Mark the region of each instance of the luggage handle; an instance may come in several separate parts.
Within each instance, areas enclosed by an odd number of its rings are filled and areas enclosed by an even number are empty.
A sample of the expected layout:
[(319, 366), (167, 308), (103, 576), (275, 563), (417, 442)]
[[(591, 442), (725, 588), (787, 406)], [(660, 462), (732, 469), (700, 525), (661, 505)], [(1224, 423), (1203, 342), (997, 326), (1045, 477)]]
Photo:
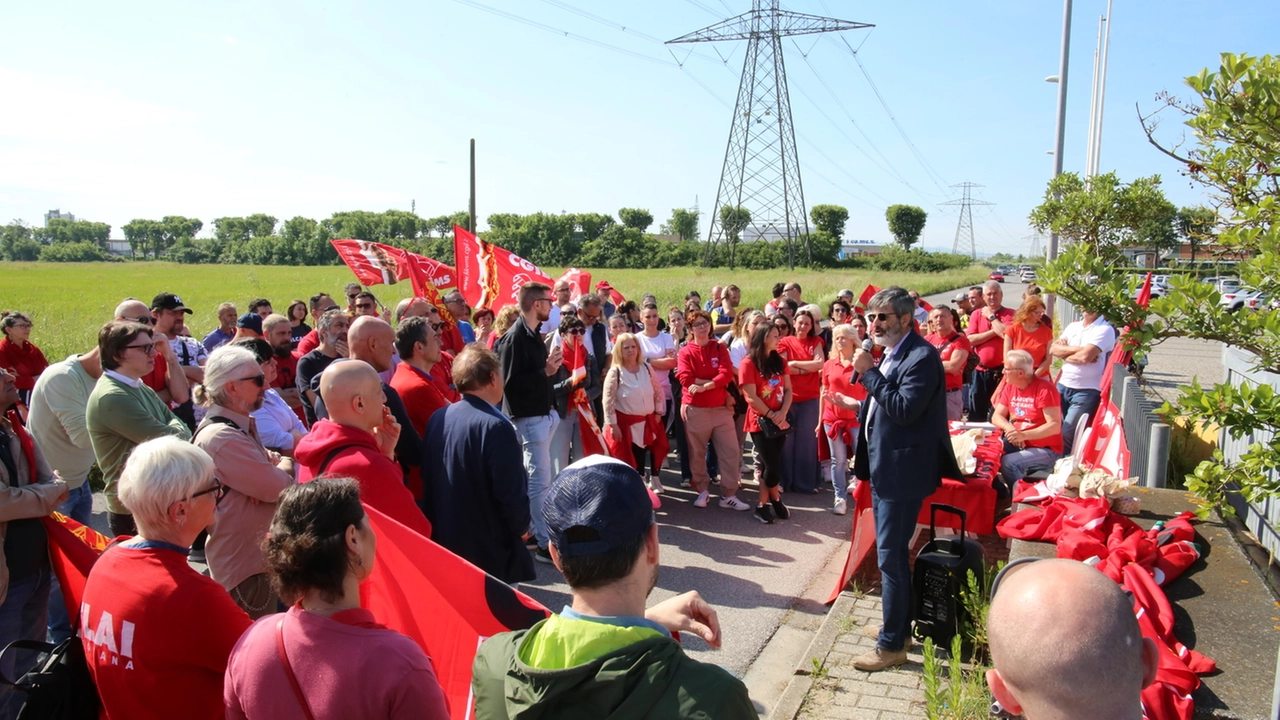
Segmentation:
[(936, 540), (936, 515), (939, 510), (956, 515), (960, 518), (960, 532), (959, 537), (963, 540), (966, 536), (966, 532), (967, 512), (954, 506), (941, 503), (932, 503), (930, 511), (930, 542)]

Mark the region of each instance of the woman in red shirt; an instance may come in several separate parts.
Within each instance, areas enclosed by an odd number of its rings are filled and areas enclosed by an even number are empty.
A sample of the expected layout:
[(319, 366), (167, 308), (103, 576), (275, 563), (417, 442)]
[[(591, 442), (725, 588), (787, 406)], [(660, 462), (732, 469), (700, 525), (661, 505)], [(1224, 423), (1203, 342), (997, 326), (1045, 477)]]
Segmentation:
[(790, 369), (778, 352), (779, 332), (771, 323), (762, 323), (751, 332), (748, 355), (741, 363), (739, 371), (739, 384), (748, 404), (746, 425), (762, 467), (759, 500), (755, 512), (761, 523), (772, 524), (775, 514), (780, 519), (788, 519), (789, 511), (782, 502), (780, 483), (783, 472), (783, 448), (787, 435), (768, 436), (761, 426), (761, 418), (767, 418), (780, 432), (792, 429), (787, 417), (792, 405), (792, 391)]
[(829, 444), (831, 459), (830, 477), (835, 491), (833, 513), (843, 515), (847, 511), (848, 461), (856, 447), (859, 426), (858, 417), (861, 405), (867, 394), (865, 386), (854, 381), (853, 356), (860, 345), (857, 339), (857, 332), (852, 325), (844, 324), (833, 327), (833, 353), (823, 366), (821, 408), (822, 428)]
[(1004, 340), (1004, 354), (1006, 366), (1009, 352), (1013, 350), (1025, 350), (1031, 355), (1035, 368), (1035, 377), (1048, 377), (1051, 359), (1047, 350), (1054, 339), (1051, 321), (1045, 317), (1046, 306), (1039, 295), (1029, 295), (1014, 315), (1012, 322), (1006, 330)]
[(220, 584), (198, 572), (186, 561), (190, 546), (203, 529), (213, 524), (216, 508), (227, 489), (214, 476), (214, 463), (202, 449), (174, 437), (162, 437), (139, 444), (130, 455), (118, 484), (118, 499), (131, 511), (139, 535), (107, 549), (95, 563), (85, 584), (81, 610), (81, 637), (88, 666), (101, 700), (105, 720), (162, 720), (175, 717), (212, 720), (224, 718), (223, 678), (232, 649), (251, 621)]
[(417, 719), (444, 720), (450, 717), (444, 695), (428, 657), (415, 641), (376, 622), (371, 612), (361, 608), (359, 586), (374, 570), (377, 541), (360, 501), (359, 486), (353, 479), (320, 479), (288, 488), (280, 497), (265, 548), (270, 572), (282, 595), (295, 604), (285, 614), (264, 617), (248, 629), (232, 651), (226, 670), (224, 698), (227, 718), (247, 720), (290, 720), (310, 717), (355, 720)]
[(793, 335), (780, 340), (778, 352), (787, 363), (792, 379), (792, 410), (795, 432), (788, 435), (783, 450), (782, 486), (785, 491), (812, 494), (819, 493), (820, 471), (818, 457), (818, 441), (821, 410), (820, 403), (822, 369), (826, 359), (824, 344), (820, 336), (817, 317), (810, 310), (798, 310), (795, 316), (795, 331)]
[(41, 350), (29, 341), (33, 323), (28, 316), (23, 313), (14, 311), (5, 311), (0, 317), (0, 329), (4, 336), (0, 341), (0, 368), (10, 369), (16, 377), (16, 384), (21, 401), (24, 405), (29, 404), (31, 392), (37, 379), (49, 364)]

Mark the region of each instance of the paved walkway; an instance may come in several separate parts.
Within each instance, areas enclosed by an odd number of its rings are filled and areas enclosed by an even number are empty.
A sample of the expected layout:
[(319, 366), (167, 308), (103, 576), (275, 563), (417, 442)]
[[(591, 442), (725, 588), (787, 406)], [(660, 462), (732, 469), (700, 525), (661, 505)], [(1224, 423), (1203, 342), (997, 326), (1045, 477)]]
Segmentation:
[(1179, 386), (1188, 385), (1194, 377), (1203, 387), (1222, 382), (1225, 377), (1222, 355), (1223, 343), (1215, 341), (1181, 338), (1171, 338), (1154, 347), (1148, 355), (1148, 364), (1143, 373), (1143, 379), (1147, 392), (1164, 400), (1171, 400), (1179, 395)]
[[(795, 718), (799, 720), (882, 720), (925, 717), (925, 697), (922, 682), (922, 648), (917, 642), (909, 652), (909, 662), (895, 669), (874, 673), (860, 672), (853, 667), (853, 659), (875, 647), (875, 640), (863, 634), (863, 627), (868, 624), (878, 627), (881, 621), (881, 602), (879, 597), (845, 595), (833, 607), (832, 613), (844, 611), (835, 621), (836, 630), (825, 653), (818, 647), (811, 648), (818, 653), (809, 661), (806, 696)], [(773, 720), (780, 720), (776, 713)]]

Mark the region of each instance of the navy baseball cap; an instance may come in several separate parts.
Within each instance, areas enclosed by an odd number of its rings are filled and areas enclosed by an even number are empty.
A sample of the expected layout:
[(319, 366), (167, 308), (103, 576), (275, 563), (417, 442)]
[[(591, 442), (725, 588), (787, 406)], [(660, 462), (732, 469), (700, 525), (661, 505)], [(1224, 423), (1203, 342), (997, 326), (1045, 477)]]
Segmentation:
[(255, 313), (245, 313), (238, 318), (236, 325), (239, 328), (249, 330), (261, 335), (263, 330), (262, 325), (262, 317)]
[(576, 557), (605, 553), (631, 543), (648, 531), (655, 521), (653, 506), (640, 474), (629, 465), (614, 458), (602, 455), (592, 455), (569, 465), (555, 478), (543, 501), (543, 512), (550, 539), (562, 557)]

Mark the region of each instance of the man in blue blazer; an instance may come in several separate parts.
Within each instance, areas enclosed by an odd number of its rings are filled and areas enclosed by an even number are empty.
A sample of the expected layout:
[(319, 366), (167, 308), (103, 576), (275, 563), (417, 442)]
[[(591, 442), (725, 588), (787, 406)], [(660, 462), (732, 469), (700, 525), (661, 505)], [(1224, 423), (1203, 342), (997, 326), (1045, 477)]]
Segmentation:
[(923, 501), (936, 491), (943, 477), (961, 477), (949, 438), (944, 370), (937, 350), (911, 328), (916, 302), (901, 287), (889, 287), (875, 294), (868, 303), (867, 321), (873, 341), (885, 350), (878, 368), (871, 353), (859, 349), (852, 363), (868, 393), (860, 413), (861, 439), (856, 448), (854, 471), (857, 478), (871, 481), (879, 567), (881, 572), (883, 625), (879, 632), (876, 649), (854, 660), (856, 669), (872, 672), (905, 663), (910, 639), (912, 600), (910, 565), (910, 544)]
[(505, 386), (497, 355), (474, 344), (466, 347), (454, 360), (452, 375), (462, 399), (433, 413), (423, 441), (423, 511), (432, 523), (432, 540), (504, 582), (512, 584), (536, 578), (532, 557), (521, 539), (530, 524), (530, 503), (527, 493), (527, 477), (516, 431), (511, 421), (500, 411)]

